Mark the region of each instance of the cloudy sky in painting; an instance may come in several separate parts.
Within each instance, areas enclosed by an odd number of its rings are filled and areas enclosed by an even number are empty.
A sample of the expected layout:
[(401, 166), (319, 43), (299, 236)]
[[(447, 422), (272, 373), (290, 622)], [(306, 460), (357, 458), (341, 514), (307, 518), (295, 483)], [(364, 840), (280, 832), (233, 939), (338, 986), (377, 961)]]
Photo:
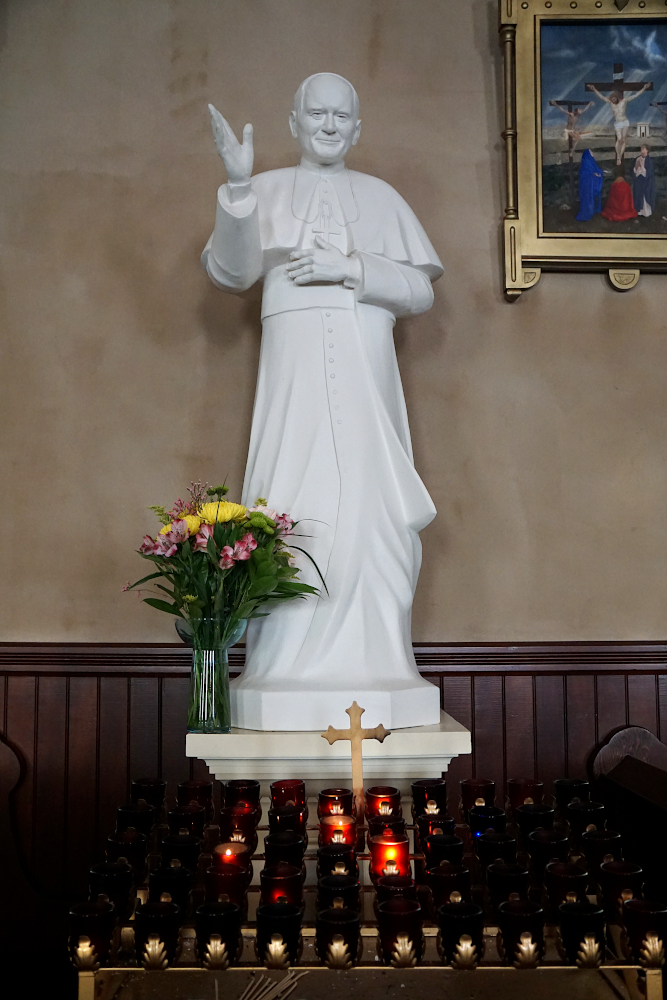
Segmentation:
[(584, 83), (612, 81), (614, 63), (623, 63), (624, 79), (629, 82), (653, 81), (653, 91), (647, 92), (628, 105), (628, 116), (631, 123), (644, 122), (665, 126), (665, 116), (650, 106), (653, 101), (667, 101), (667, 23), (648, 22), (625, 24), (543, 24), (541, 37), (542, 99), (543, 125), (547, 127), (565, 123), (565, 117), (548, 103), (550, 99), (583, 101), (594, 100), (594, 105), (583, 118), (586, 126), (612, 125), (613, 119), (609, 106), (585, 89)]

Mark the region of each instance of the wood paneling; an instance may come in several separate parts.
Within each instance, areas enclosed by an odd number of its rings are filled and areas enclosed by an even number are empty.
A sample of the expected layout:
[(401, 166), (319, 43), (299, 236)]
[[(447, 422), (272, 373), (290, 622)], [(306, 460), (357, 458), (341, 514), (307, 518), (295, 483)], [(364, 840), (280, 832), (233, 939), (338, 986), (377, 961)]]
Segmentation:
[[(16, 745), (24, 760), (25, 772), (14, 802), (21, 852), (32, 879), (44, 891), (76, 898), (85, 893), (87, 867), (103, 857), (104, 843), (114, 824), (116, 806), (128, 799), (130, 778), (157, 774), (166, 779), (172, 797), (179, 780), (206, 774), (205, 764), (185, 758), (184, 745), (190, 654), (183, 646), (121, 645), (0, 644), (0, 719), (3, 735)], [(520, 644), (418, 645), (414, 648), (421, 672), (440, 688), (443, 708), (473, 732), (473, 753), (455, 760), (449, 771), (450, 809), (457, 805), (459, 779), (473, 774), (495, 779), (500, 799), (507, 777), (536, 775), (549, 786), (556, 776), (583, 776), (591, 749), (611, 731), (625, 724), (644, 726), (659, 736), (667, 734), (667, 643), (618, 643)], [(243, 668), (244, 647), (237, 647), (229, 657), (233, 673)]]

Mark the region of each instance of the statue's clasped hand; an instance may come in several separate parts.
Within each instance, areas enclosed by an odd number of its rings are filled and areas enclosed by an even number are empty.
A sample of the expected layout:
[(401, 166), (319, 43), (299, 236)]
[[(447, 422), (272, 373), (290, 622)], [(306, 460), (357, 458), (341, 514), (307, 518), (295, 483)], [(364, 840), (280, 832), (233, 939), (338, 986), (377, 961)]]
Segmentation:
[(295, 251), (290, 254), (290, 260), (286, 266), (288, 275), (296, 284), (300, 285), (317, 282), (328, 282), (335, 283), (342, 282), (351, 277), (353, 273), (350, 259), (335, 247), (327, 242), (319, 236), (315, 237), (316, 247)]

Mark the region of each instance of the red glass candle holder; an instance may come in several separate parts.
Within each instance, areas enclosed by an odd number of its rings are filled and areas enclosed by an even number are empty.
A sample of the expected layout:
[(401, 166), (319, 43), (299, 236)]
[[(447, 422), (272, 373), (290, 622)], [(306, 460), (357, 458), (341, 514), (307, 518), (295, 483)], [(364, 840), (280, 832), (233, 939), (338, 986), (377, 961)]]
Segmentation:
[(306, 809), (307, 805), (305, 780), (300, 779), (282, 779), (270, 784), (271, 804), (273, 809), (280, 810), (289, 805), (295, 806), (301, 809)]
[(574, 894), (577, 900), (586, 901), (586, 892), (588, 880), (588, 873), (579, 867), (566, 862), (553, 861), (548, 863), (545, 869), (545, 885), (552, 915), (557, 914), (559, 905), (568, 899), (569, 894)]
[(541, 804), (543, 796), (544, 788), (543, 782), (534, 779), (526, 778), (515, 778), (507, 780), (507, 791), (509, 803), (512, 810), (516, 810), (520, 806), (526, 804)]
[(158, 817), (161, 815), (166, 793), (166, 782), (161, 779), (155, 778), (140, 778), (132, 781), (131, 786), (130, 801), (133, 803), (139, 803), (141, 799), (155, 808)]
[(192, 802), (196, 802), (199, 806), (203, 806), (206, 810), (208, 820), (212, 820), (214, 812), (213, 801), (213, 782), (205, 779), (191, 779), (184, 782), (179, 783), (177, 787), (177, 805), (182, 807), (188, 805)]
[[(400, 897), (395, 897), (377, 905), (378, 928), (382, 960), (389, 965), (399, 951), (399, 945), (403, 945), (414, 952), (414, 957), (419, 961), (423, 953), (422, 912), (420, 905), (417, 901)], [(399, 937), (407, 940), (399, 941)]]
[(94, 950), (101, 965), (106, 965), (111, 945), (111, 940), (116, 920), (116, 913), (114, 905), (103, 897), (97, 900), (74, 905), (69, 911), (70, 933), (69, 945), (71, 956), (75, 952), (81, 937), (87, 938)]
[(289, 830), (284, 832), (270, 834), (266, 836), (264, 841), (265, 867), (272, 867), (280, 863), (288, 864), (302, 869), (306, 844), (305, 839), (293, 831)]
[(492, 908), (496, 909), (502, 903), (514, 898), (528, 899), (529, 871), (523, 865), (515, 863), (493, 862), (488, 867), (486, 873), (490, 899)]
[(209, 867), (206, 871), (204, 877), (205, 894), (206, 902), (217, 902), (221, 897), (226, 898), (235, 903), (243, 910), (246, 903), (246, 895), (250, 879), (250, 872), (231, 865)]
[(256, 828), (256, 813), (253, 807), (247, 804), (239, 804), (232, 806), (225, 806), (221, 808), (219, 816), (219, 824), (220, 838), (223, 842), (236, 841), (244, 843), (250, 846), (252, 851), (256, 850), (258, 842), (258, 836)]
[(483, 778), (469, 778), (460, 780), (461, 804), (461, 810), (466, 823), (469, 810), (477, 804), (483, 804), (489, 806), (494, 806), (495, 798), (495, 782), (489, 779)]
[(214, 865), (219, 866), (234, 866), (246, 871), (251, 869), (252, 850), (249, 845), (236, 841), (230, 841), (228, 842), (219, 844), (214, 847), (213, 854)]
[(106, 853), (108, 862), (116, 862), (122, 858), (132, 866), (135, 886), (142, 885), (146, 868), (146, 860), (148, 849), (148, 842), (146, 836), (133, 829), (129, 829), (121, 833), (110, 834), (107, 839)]
[(234, 779), (224, 783), (222, 787), (223, 803), (225, 807), (233, 807), (237, 806), (247, 808), (255, 813), (256, 826), (259, 822), (262, 814), (261, 799), (261, 790), (260, 781), (253, 779)]
[(453, 818), (446, 815), (437, 815), (423, 814), (416, 817), (417, 835), (417, 839), (419, 850), (424, 851), (424, 845), (427, 837), (438, 834), (453, 834), (455, 825)]
[(622, 910), (623, 922), (628, 938), (628, 944), (633, 960), (638, 963), (642, 958), (641, 952), (646, 946), (648, 934), (655, 935), (659, 941), (664, 943), (667, 939), (667, 904), (646, 899), (632, 899), (624, 902)]
[(447, 810), (447, 785), (444, 778), (417, 779), (411, 786), (412, 796), (412, 813), (415, 818), (427, 812), (445, 814)]
[(354, 799), (352, 790), (344, 788), (329, 788), (321, 791), (318, 796), (318, 807), (317, 814), (320, 819), (326, 816), (335, 815), (355, 816)]
[(392, 786), (374, 786), (366, 790), (365, 797), (367, 817), (388, 816), (393, 816), (400, 817), (402, 814), (400, 802), (401, 796), (400, 790)]
[(510, 965), (519, 960), (521, 946), (529, 944), (528, 939), (524, 935), (530, 935), (530, 939), (536, 947), (538, 960), (544, 956), (544, 925), (545, 915), (539, 904), (528, 900), (512, 900), (501, 903), (498, 909), (499, 932), (497, 939), (497, 946), (500, 957), (505, 963)]
[(173, 860), (179, 860), (182, 866), (193, 872), (197, 871), (199, 857), (202, 851), (203, 843), (201, 839), (197, 837), (187, 828), (182, 828), (177, 834), (166, 837), (162, 840), (161, 849), (162, 863), (167, 866)]
[(317, 849), (317, 875), (319, 879), (329, 875), (339, 874), (352, 875), (358, 878), (358, 866), (354, 848), (346, 845), (330, 844)]
[(97, 900), (99, 895), (106, 895), (116, 908), (117, 918), (123, 921), (129, 918), (134, 908), (133, 873), (130, 865), (122, 862), (104, 862), (91, 867), (89, 873), (89, 885), (91, 902)]
[(330, 947), (335, 943), (342, 943), (347, 950), (348, 959), (353, 965), (357, 962), (361, 951), (360, 920), (357, 910), (339, 907), (317, 911), (316, 920), (315, 951), (320, 960), (326, 964), (330, 961), (328, 957)]
[(180, 907), (172, 901), (149, 901), (137, 907), (135, 914), (135, 947), (138, 963), (141, 964), (150, 935), (157, 934), (164, 945), (168, 964), (173, 965), (176, 959), (180, 927), (183, 921)]
[(356, 823), (354, 817), (347, 815), (331, 815), (321, 818), (319, 826), (319, 838), (318, 842), (319, 846), (324, 846), (331, 843), (345, 844), (349, 846), (355, 846), (357, 838)]
[(641, 897), (645, 875), (642, 868), (638, 864), (624, 861), (607, 861), (600, 865), (597, 874), (602, 898), (608, 919), (613, 920), (618, 917), (622, 901), (632, 897), (636, 899)]
[(207, 818), (207, 813), (206, 808), (194, 802), (184, 806), (178, 806), (168, 811), (168, 822), (171, 834), (177, 834), (181, 828), (188, 828), (196, 836), (203, 839), (204, 833), (204, 828)]
[(432, 894), (433, 906), (435, 911), (445, 903), (459, 898), (467, 902), (471, 902), (471, 875), (470, 870), (462, 865), (457, 865), (446, 861), (437, 866), (426, 870), (426, 882)]
[(294, 866), (281, 863), (264, 869), (260, 873), (260, 887), (262, 904), (266, 905), (284, 901), (297, 906), (301, 906), (303, 899), (303, 874), (301, 869)]
[(307, 824), (308, 812), (306, 808), (290, 805), (277, 808), (270, 808), (268, 814), (268, 819), (269, 829), (271, 833), (275, 833), (284, 832), (290, 830), (297, 833), (307, 839)]
[(117, 808), (116, 823), (116, 832), (123, 832), (128, 829), (133, 828), (150, 837), (157, 819), (156, 808), (143, 800), (141, 802), (124, 805)]
[(393, 875), (412, 876), (409, 855), (409, 843), (407, 835), (396, 834), (387, 829), (384, 834), (371, 838), (369, 845), (371, 857), (370, 862), (370, 874), (373, 881), (383, 876)]
[(369, 842), (372, 837), (382, 835), (386, 829), (390, 829), (394, 834), (405, 834), (407, 827), (406, 821), (403, 817), (393, 816), (386, 817), (382, 816), (368, 818), (368, 838)]
[(356, 910), (360, 910), (360, 882), (354, 875), (330, 875), (318, 880), (316, 910), (329, 909), (342, 904), (343, 907)]
[(408, 876), (393, 876), (383, 876), (378, 879), (375, 884), (376, 892), (376, 903), (379, 904), (395, 897), (400, 897), (417, 900), (417, 887), (415, 881)]
[(459, 837), (449, 834), (435, 834), (426, 838), (424, 842), (424, 851), (426, 868), (434, 867), (445, 861), (458, 865), (462, 864), (464, 846), (463, 842)]
[(526, 845), (526, 850), (531, 859), (534, 877), (538, 884), (542, 883), (544, 876), (546, 865), (553, 860), (567, 862), (570, 854), (570, 846), (567, 836), (559, 831), (539, 829), (529, 834)]

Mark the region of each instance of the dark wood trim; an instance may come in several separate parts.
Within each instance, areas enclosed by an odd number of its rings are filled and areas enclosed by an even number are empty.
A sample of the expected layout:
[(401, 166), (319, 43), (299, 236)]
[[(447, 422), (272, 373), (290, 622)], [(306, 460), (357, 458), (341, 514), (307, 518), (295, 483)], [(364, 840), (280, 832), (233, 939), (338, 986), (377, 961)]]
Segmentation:
[[(667, 673), (667, 642), (582, 642), (567, 643), (414, 643), (418, 667), (422, 673), (494, 674), (503, 673), (539, 675), (562, 674)], [(181, 644), (121, 643), (1, 643), (0, 648), (0, 674), (81, 675), (179, 677), (189, 675), (190, 651)], [(241, 671), (245, 658), (245, 647), (241, 644), (230, 651), (231, 672)]]

